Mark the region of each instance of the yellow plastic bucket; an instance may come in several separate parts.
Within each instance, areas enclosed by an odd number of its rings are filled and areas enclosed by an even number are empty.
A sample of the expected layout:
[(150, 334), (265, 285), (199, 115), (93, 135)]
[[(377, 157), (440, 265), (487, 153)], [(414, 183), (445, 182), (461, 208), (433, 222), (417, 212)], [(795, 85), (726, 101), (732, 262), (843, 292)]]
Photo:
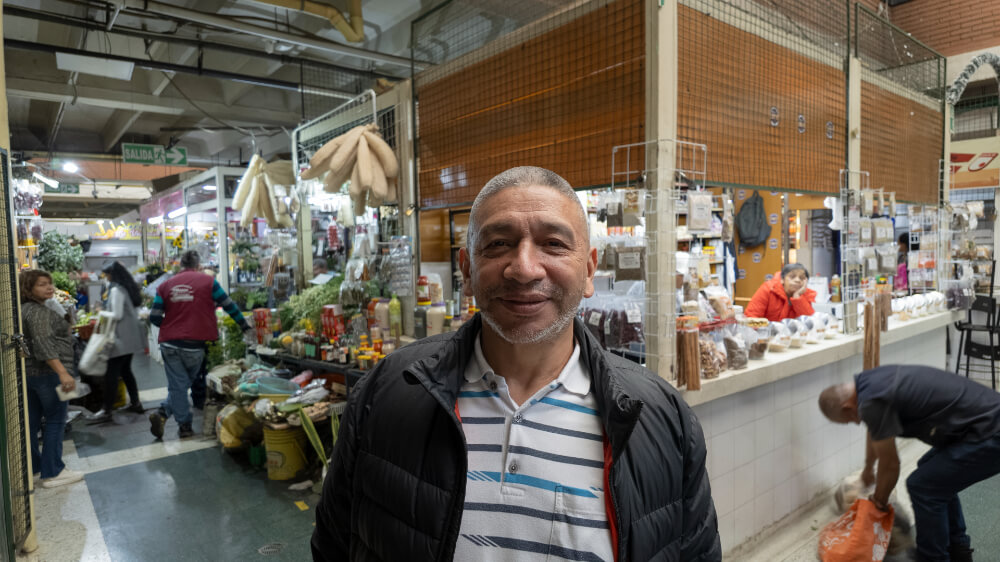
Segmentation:
[(266, 463), (268, 471), (268, 478), (272, 480), (287, 480), (293, 478), (305, 465), (305, 456), (304, 452), (307, 441), (307, 436), (301, 427), (277, 430), (264, 427), (263, 431), (266, 454)]

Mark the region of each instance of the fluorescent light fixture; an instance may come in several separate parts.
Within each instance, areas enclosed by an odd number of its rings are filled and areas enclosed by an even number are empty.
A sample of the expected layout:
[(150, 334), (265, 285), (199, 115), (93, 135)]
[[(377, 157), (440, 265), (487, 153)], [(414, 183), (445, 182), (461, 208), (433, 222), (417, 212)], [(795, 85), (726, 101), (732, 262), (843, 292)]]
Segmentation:
[(187, 212), (187, 207), (182, 207), (172, 211), (167, 214), (167, 218), (172, 219), (185, 215)]
[(207, 185), (202, 187), (202, 189), (206, 191), (216, 191), (217, 189), (218, 188), (214, 185)]
[(59, 182), (54, 179), (46, 177), (37, 172), (34, 172), (33, 175), (34, 178), (49, 186), (53, 188), (59, 188)]
[(163, 215), (161, 215), (154, 217), (150, 217), (147, 222), (151, 225), (155, 225), (160, 224), (162, 223), (164, 219)]
[(62, 170), (69, 173), (75, 173), (79, 171), (79, 167), (74, 162), (68, 161), (62, 164)]
[(97, 56), (87, 56), (56, 52), (56, 58), (57, 68), (64, 71), (77, 72), (127, 81), (131, 80), (135, 64), (131, 62), (111, 60)]

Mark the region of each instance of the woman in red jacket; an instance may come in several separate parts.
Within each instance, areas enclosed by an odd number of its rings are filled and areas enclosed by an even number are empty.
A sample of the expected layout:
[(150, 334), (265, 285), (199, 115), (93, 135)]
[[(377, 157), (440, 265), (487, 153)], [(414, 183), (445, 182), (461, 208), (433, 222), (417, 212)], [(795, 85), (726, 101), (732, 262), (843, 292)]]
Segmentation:
[(766, 318), (771, 321), (780, 321), (787, 318), (795, 318), (802, 315), (812, 315), (814, 311), (812, 304), (815, 300), (816, 292), (807, 288), (809, 274), (804, 266), (798, 263), (785, 265), (781, 272), (765, 283), (756, 291), (745, 311), (746, 317), (759, 318)]

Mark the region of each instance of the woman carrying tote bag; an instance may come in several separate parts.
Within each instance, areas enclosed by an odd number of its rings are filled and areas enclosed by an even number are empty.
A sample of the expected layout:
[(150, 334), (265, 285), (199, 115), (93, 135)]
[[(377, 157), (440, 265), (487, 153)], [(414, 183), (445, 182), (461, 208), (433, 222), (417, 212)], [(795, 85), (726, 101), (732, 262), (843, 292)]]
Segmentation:
[(102, 271), (111, 283), (108, 299), (108, 311), (112, 313), (116, 321), (115, 336), (113, 347), (109, 355), (103, 390), (103, 409), (90, 418), (89, 423), (102, 423), (112, 420), (113, 406), (118, 393), (118, 378), (124, 381), (129, 396), (130, 404), (125, 410), (143, 415), (144, 409), (140, 402), (136, 380), (131, 370), (132, 355), (145, 350), (145, 335), (136, 308), (142, 302), (140, 289), (132, 276), (120, 262), (115, 261), (103, 267)]

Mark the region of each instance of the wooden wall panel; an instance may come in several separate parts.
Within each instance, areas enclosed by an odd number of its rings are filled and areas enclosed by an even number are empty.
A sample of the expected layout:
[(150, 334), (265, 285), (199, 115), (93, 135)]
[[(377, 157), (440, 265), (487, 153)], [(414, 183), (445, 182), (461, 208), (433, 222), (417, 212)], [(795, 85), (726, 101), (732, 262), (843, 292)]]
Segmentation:
[[(781, 231), (782, 193), (759, 190), (757, 192), (763, 199), (765, 212), (772, 230), (767, 243), (751, 248), (743, 248), (738, 245), (738, 236), (736, 237), (737, 251), (737, 266), (738, 274), (734, 289), (734, 301), (745, 308), (753, 294), (765, 280), (766, 276), (780, 271), (782, 265)], [(736, 188), (734, 195), (735, 212), (738, 213), (744, 202), (752, 196), (755, 190)]]
[(936, 204), (938, 200), (939, 167), (943, 149), (943, 118), (942, 113), (868, 82), (862, 81), (861, 168), (871, 174), (871, 187), (876, 189), (883, 187), (888, 191), (895, 191), (897, 200)]
[(536, 165), (554, 170), (577, 188), (610, 184), (612, 147), (644, 140), (645, 61), (643, 3), (637, 0), (618, 0), (595, 10), (560, 27), (419, 88), (419, 185), (421, 206), (451, 205), (470, 202), (492, 176), (507, 168), (520, 165)]
[[(841, 70), (816, 61), (690, 8), (679, 8), (679, 72), (678, 135), (684, 140), (706, 144), (708, 148), (708, 181), (786, 189), (834, 192), (838, 190), (839, 170), (845, 167), (846, 76)], [(770, 126), (770, 109), (773, 105), (779, 109), (779, 126)], [(801, 113), (806, 119), (805, 133), (798, 133), (797, 117)], [(833, 122), (833, 138), (826, 138), (826, 124)]]

